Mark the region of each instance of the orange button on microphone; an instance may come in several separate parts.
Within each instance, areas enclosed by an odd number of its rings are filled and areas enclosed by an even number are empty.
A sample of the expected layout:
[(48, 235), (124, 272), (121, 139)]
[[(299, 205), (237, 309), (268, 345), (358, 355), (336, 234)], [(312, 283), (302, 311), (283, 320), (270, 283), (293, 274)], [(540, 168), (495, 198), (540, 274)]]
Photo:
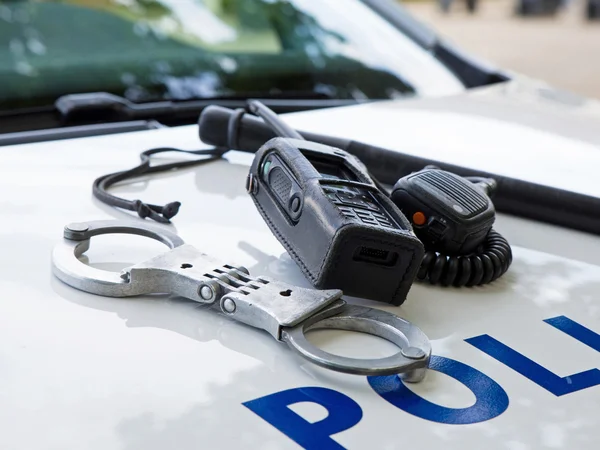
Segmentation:
[(412, 220), (415, 225), (420, 226), (424, 225), (426, 222), (426, 217), (423, 212), (415, 212), (412, 217)]

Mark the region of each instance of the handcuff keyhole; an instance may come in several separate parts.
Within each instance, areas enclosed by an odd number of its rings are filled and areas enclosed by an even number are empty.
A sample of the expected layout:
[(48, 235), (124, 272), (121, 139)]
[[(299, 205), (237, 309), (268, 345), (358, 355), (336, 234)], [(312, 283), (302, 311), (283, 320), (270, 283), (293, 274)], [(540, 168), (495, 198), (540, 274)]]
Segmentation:
[(282, 296), (287, 297), (291, 296), (292, 292), (293, 291), (289, 289), (285, 291), (281, 291), (280, 294)]
[(186, 269), (194, 267), (192, 266), (194, 265), (187, 263), (185, 263), (181, 265), (181, 269)]

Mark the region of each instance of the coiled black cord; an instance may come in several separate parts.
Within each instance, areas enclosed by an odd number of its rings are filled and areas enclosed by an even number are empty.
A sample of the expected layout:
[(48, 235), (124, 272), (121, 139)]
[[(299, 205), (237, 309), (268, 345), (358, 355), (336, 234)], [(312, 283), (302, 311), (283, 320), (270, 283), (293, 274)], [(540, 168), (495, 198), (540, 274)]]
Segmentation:
[(487, 284), (497, 279), (507, 271), (512, 262), (512, 252), (508, 241), (492, 228), (481, 246), (478, 252), (469, 255), (459, 256), (449, 256), (430, 250), (426, 252), (417, 275), (417, 280), (428, 281), (432, 284), (439, 284), (443, 286), (468, 287)]

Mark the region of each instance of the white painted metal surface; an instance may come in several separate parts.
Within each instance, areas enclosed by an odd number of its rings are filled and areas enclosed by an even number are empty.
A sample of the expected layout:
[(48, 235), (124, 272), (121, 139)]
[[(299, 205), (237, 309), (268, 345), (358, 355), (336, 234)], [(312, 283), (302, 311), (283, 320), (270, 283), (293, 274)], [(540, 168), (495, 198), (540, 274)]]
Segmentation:
[[(561, 377), (600, 367), (600, 353), (543, 322), (549, 318), (563, 315), (600, 334), (600, 269), (597, 258), (600, 239), (517, 219), (500, 217), (497, 228), (516, 244), (514, 266), (504, 278), (489, 287), (458, 290), (415, 285), (403, 307), (396, 308), (356, 299), (350, 301), (395, 312), (420, 326), (432, 340), (434, 354), (463, 362), (488, 375), (505, 390), (511, 402), (505, 412), (489, 421), (468, 425), (439, 424), (407, 413), (386, 402), (373, 391), (365, 378), (331, 373), (302, 361), (270, 337), (187, 302), (165, 297), (122, 299), (104, 298), (76, 291), (51, 277), (50, 252), (67, 222), (132, 216), (102, 206), (91, 197), (91, 183), (96, 176), (137, 164), (137, 153), (153, 146), (199, 147), (195, 126), (112, 136), (0, 148), (0, 157), (0, 447), (4, 449), (211, 449), (236, 448), (299, 449), (294, 441), (241, 404), (286, 389), (313, 386), (327, 387), (351, 397), (364, 411), (361, 422), (333, 437), (342, 447), (378, 449), (597, 449), (599, 437), (600, 385), (558, 397), (463, 340), (486, 333)], [(575, 172), (585, 173), (598, 157), (590, 144), (523, 127), (480, 119), (472, 126), (459, 112), (443, 116), (447, 126), (439, 131), (431, 116), (411, 113), (409, 106), (385, 104), (356, 109), (303, 114), (292, 118), (297, 127), (332, 133), (448, 159), (458, 164), (475, 157), (482, 167), (505, 173), (519, 172), (523, 167), (514, 155), (527, 159), (547, 144), (552, 146), (552, 159), (531, 177), (541, 180), (556, 180), (551, 171), (570, 177), (563, 184), (600, 194), (597, 180), (581, 180)], [(242, 264), (256, 275), (266, 275), (308, 287), (301, 273), (269, 231), (243, 189), (250, 156), (232, 153), (226, 161), (117, 188), (120, 194), (157, 203), (179, 200), (184, 204), (174, 221), (177, 232), (190, 244), (221, 259)], [(145, 259), (164, 249), (159, 243), (134, 237), (101, 237), (92, 242), (88, 263), (114, 270)], [(424, 383), (409, 387), (430, 402), (462, 409), (475, 403), (474, 394), (452, 378), (431, 370)], [(340, 332), (315, 333), (314, 340), (327, 349), (354, 356), (390, 354), (394, 347), (373, 338)], [(312, 423), (325, 418), (326, 410), (317, 404), (301, 403), (290, 408)], [(482, 158), (476, 139), (489, 141), (489, 152)], [(567, 153), (587, 161), (573, 161), (565, 172)], [(580, 248), (561, 248), (569, 240)], [(491, 138), (492, 129), (502, 133)], [(367, 120), (359, 126), (356, 117)]]

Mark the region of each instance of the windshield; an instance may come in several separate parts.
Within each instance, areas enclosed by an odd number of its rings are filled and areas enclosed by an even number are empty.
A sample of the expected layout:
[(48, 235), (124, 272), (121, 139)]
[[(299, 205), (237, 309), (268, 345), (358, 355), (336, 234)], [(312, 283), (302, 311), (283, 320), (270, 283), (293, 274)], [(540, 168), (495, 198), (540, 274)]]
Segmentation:
[(111, 0), (15, 1), (0, 2), (0, 99), (0, 109), (52, 104), (60, 95), (103, 91), (123, 96), (134, 102), (260, 96), (292, 98), (384, 99), (410, 95), (435, 95), (453, 93), (464, 88), (451, 72), (431, 55), (358, 0)]

